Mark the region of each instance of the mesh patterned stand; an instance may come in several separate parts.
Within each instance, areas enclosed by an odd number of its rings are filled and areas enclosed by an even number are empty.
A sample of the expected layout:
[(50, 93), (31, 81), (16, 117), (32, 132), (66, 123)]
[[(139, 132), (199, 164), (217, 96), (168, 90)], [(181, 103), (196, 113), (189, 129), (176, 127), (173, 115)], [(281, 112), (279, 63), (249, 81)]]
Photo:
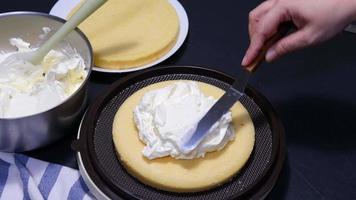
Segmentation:
[(232, 77), (216, 71), (198, 67), (161, 67), (147, 70), (133, 74), (113, 84), (88, 110), (82, 122), (77, 141), (73, 141), (73, 147), (78, 153), (79, 166), (86, 181), (94, 194), (100, 199), (110, 198), (115, 199), (169, 199), (173, 200), (186, 199), (206, 200), (259, 198), (263, 198), (272, 188), (281, 170), (285, 152), (283, 127), (272, 108), (265, 98), (248, 86), (246, 93), (241, 102), (249, 112), (255, 126), (256, 136), (255, 147), (247, 164), (232, 180), (216, 188), (204, 192), (188, 193), (175, 193), (158, 190), (142, 183), (128, 173), (117, 158), (112, 140), (112, 124), (117, 110), (128, 97), (140, 89), (151, 84), (168, 80), (192, 80), (204, 82), (226, 90), (233, 81)]

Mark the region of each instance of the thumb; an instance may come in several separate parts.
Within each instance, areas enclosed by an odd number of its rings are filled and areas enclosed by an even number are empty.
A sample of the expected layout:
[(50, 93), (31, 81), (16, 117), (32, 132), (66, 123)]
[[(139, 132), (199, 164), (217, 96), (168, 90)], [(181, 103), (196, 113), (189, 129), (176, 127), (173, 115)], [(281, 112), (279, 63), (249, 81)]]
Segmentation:
[(281, 56), (293, 51), (309, 46), (311, 42), (310, 38), (306, 33), (305, 29), (303, 29), (295, 32), (285, 37), (280, 40), (271, 47), (269, 49), (266, 54), (265, 58), (267, 62), (270, 62), (276, 59)]

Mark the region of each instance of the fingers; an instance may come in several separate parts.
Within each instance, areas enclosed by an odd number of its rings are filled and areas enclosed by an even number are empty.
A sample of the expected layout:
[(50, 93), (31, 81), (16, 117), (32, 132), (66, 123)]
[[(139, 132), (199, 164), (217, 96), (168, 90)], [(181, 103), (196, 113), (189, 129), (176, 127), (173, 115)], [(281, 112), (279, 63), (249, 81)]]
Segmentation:
[(269, 11), (278, 0), (266, 0), (254, 9), (249, 13), (249, 20), (250, 22), (254, 20), (254, 19), (258, 19), (266, 13), (267, 13), (268, 9)]
[[(277, 0), (267, 0), (261, 4), (249, 13), (249, 31), (250, 43), (252, 43), (251, 39), (253, 38), (260, 21), (261, 17), (267, 13), (273, 6)], [(258, 49), (259, 46), (261, 46), (261, 44), (257, 44), (253, 43), (254, 45), (250, 45), (242, 62), (242, 65), (244, 65), (250, 62), (251, 59), (249, 58), (257, 56), (255, 54), (255, 53)]]
[(267, 62), (271, 62), (279, 57), (288, 53), (311, 45), (313, 40), (311, 35), (310, 35), (306, 29), (302, 29), (287, 36), (287, 37), (283, 38), (275, 44), (267, 51), (266, 56), (265, 58)]
[(260, 20), (263, 15), (264, 15), (272, 8), (276, 1), (277, 0), (267, 0), (261, 4), (249, 13), (249, 30), (250, 36), (251, 38), (251, 34), (255, 33), (255, 30), (256, 26)]
[(287, 14), (287, 10), (282, 7), (274, 7), (259, 21), (255, 31), (251, 34), (250, 39), (250, 46), (249, 46), (243, 59), (241, 64), (244, 66), (248, 66), (257, 56), (267, 39), (269, 39), (272, 35), (276, 33), (277, 30), (280, 23), (287, 21), (290, 19)]
[(246, 67), (247, 66), (257, 57), (258, 53), (261, 49), (263, 45), (263, 40), (261, 40), (253, 39), (256, 37), (252, 37), (250, 43), (249, 47), (248, 48), (242, 61), (241, 65)]

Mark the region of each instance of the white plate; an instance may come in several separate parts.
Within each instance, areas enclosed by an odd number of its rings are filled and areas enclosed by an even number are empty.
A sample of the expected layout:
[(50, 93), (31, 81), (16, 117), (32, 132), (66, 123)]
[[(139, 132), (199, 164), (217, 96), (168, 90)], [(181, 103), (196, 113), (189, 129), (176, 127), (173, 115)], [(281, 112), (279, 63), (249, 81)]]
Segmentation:
[[(180, 29), (176, 44), (172, 48), (171, 50), (164, 55), (158, 59), (150, 63), (132, 68), (128, 69), (122, 69), (118, 70), (112, 69), (107, 69), (96, 67), (93, 68), (93, 70), (102, 72), (111, 73), (122, 73), (135, 71), (147, 68), (158, 64), (169, 58), (171, 56), (181, 47), (185, 40), (187, 36), (189, 27), (189, 23), (187, 14), (185, 10), (181, 4), (176, 0), (168, 0), (170, 4), (174, 7), (177, 13), (180, 23)], [(71, 10), (72, 10), (79, 4), (81, 0), (58, 0), (51, 10), (49, 14), (60, 17), (64, 19), (67, 17)]]

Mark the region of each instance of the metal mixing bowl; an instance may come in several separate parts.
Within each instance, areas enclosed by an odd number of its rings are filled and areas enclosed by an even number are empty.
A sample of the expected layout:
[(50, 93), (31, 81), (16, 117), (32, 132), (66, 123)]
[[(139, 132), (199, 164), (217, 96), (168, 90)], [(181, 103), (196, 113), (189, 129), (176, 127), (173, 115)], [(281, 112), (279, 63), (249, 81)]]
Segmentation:
[[(0, 151), (11, 152), (18, 152), (32, 150), (46, 145), (64, 136), (69, 133), (73, 133), (78, 127), (80, 119), (85, 109), (87, 102), (87, 83), (93, 64), (93, 55), (91, 45), (85, 36), (78, 28), (66, 37), (62, 44), (68, 44), (75, 48), (79, 54), (83, 57), (88, 74), (86, 78), (79, 89), (66, 100), (59, 105), (46, 111), (29, 116), (16, 118), (0, 118)], [(0, 51), (10, 52), (17, 50), (10, 45), (9, 38), (18, 37), (26, 41), (31, 43), (33, 47), (39, 46), (44, 41), (38, 38), (43, 32), (42, 27), (48, 27), (52, 30), (48, 37), (66, 21), (62, 19), (42, 13), (28, 12), (12, 12), (8, 13), (0, 14)]]

